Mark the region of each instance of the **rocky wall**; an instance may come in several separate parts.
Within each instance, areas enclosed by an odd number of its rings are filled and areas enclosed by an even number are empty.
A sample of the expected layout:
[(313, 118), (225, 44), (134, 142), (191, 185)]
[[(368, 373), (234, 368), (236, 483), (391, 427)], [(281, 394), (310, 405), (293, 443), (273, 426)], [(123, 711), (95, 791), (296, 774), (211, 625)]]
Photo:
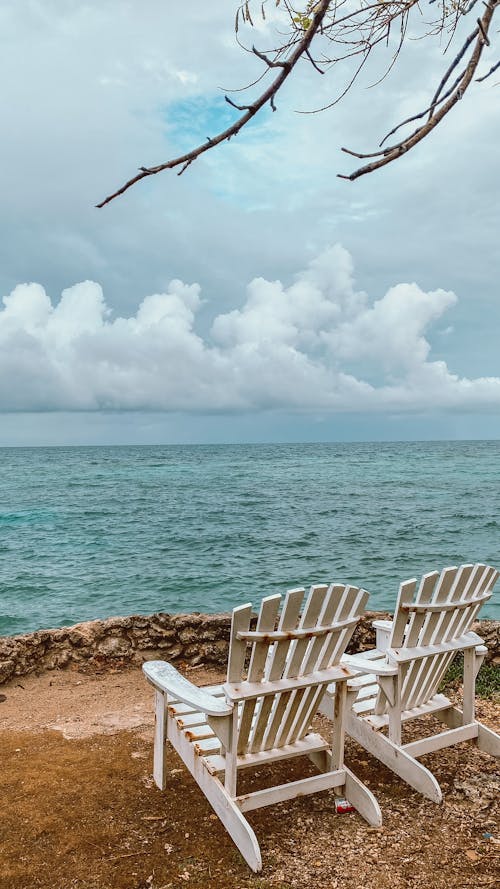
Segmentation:
[[(144, 660), (163, 659), (194, 666), (201, 664), (223, 667), (226, 663), (231, 619), (229, 614), (176, 614), (159, 613), (149, 616), (119, 617), (82, 623), (58, 629), (41, 630), (30, 634), (0, 638), (0, 684), (29, 673), (68, 667), (80, 668), (86, 665), (93, 668), (105, 665), (141, 664)], [(488, 659), (500, 665), (500, 621), (479, 621), (474, 626), (474, 630), (481, 635), (488, 647)], [(389, 616), (381, 613), (367, 612), (357, 628), (348, 650), (353, 653), (374, 646), (375, 638), (371, 625), (372, 619)]]

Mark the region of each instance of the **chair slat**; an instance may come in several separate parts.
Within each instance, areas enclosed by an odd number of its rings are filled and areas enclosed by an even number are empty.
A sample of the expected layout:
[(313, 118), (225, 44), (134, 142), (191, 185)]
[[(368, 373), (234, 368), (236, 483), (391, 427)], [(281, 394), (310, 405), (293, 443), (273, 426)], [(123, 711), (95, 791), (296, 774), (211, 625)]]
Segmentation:
[[(399, 648), (403, 643), (404, 637), (407, 630), (407, 617), (404, 611), (402, 610), (405, 605), (412, 602), (416, 587), (417, 579), (411, 579), (400, 584), (394, 619), (392, 625), (392, 631), (389, 644), (391, 648)], [(432, 580), (430, 575), (428, 584), (429, 588)]]
[[(400, 607), (411, 603), (415, 597), (416, 604), (425, 604), (431, 601), (435, 586), (439, 578), (439, 572), (429, 572), (423, 576), (417, 591), (417, 579), (411, 579), (400, 584), (389, 644), (389, 648), (396, 649), (409, 645), (416, 646), (425, 617), (424, 613), (414, 612), (408, 618), (406, 613)], [(413, 670), (412, 665), (401, 666), (401, 681), (404, 688), (413, 683)], [(380, 691), (377, 697), (375, 708), (375, 714), (380, 715), (386, 712), (388, 708), (388, 702), (386, 696)]]
[[(403, 644), (407, 647), (414, 647), (419, 644), (420, 634), (425, 618), (424, 614), (417, 613), (411, 616), (408, 627), (404, 631), (404, 636), (398, 644), (393, 644), (394, 638), (390, 642), (390, 647), (397, 648), (401, 647)], [(440, 576), (438, 572), (431, 572), (423, 576), (417, 593), (416, 594), (415, 601), (420, 604), (429, 603), (432, 599), (435, 586), (438, 581)]]
[(372, 676), (372, 683), (360, 687), (356, 699), (358, 701), (376, 697), (379, 687), (377, 682), (373, 681), (377, 677)]
[[(237, 757), (237, 763), (238, 769), (254, 768), (284, 759), (287, 759), (328, 749), (328, 744), (318, 733), (310, 733), (306, 738), (298, 741), (294, 744), (283, 747), (260, 751), (253, 754), (247, 754)], [(205, 757), (206, 764), (212, 774), (219, 774), (225, 771), (225, 758), (217, 754), (210, 754)]]
[(462, 608), (462, 601), (464, 597), (468, 598), (468, 591), (470, 584), (470, 579), (474, 572), (474, 565), (463, 565), (458, 570), (448, 597), (448, 601), (441, 603), (437, 603), (435, 607), (441, 606), (441, 617), (436, 621), (430, 642), (433, 643), (442, 641), (448, 629), (453, 623), (457, 614)]
[[(275, 744), (285, 744), (301, 700), (306, 690), (302, 688), (286, 694), (282, 694), (276, 702), (273, 712), (271, 722), (264, 741), (266, 747)], [(299, 630), (315, 626), (322, 609), (326, 587), (315, 586), (310, 589), (299, 624)], [(290, 647), (286, 665), (284, 669), (284, 676), (293, 680), (299, 673), (305, 652), (310, 648), (311, 640), (303, 638), (294, 640)]]
[[(491, 593), (488, 586), (489, 582), (496, 572), (480, 564), (475, 565), (464, 565), (458, 570), (448, 594), (441, 617), (435, 617), (433, 628), (430, 621), (422, 640), (423, 644), (439, 644), (446, 640), (451, 640), (467, 631), (483, 602)], [(453, 659), (453, 655), (443, 655), (429, 659), (428, 664), (413, 668), (413, 688), (406, 701), (407, 707), (414, 707), (426, 701), (437, 689)]]
[[(453, 593), (455, 580), (459, 570), (456, 566), (452, 566), (443, 570), (433, 595), (432, 604), (446, 604), (449, 600)], [(434, 630), (438, 626), (440, 618), (440, 611), (436, 613), (432, 612), (425, 615), (423, 624), (419, 640), (420, 645), (425, 646), (432, 643), (434, 636)]]
[(284, 715), (290, 702), (291, 698), (294, 693), (293, 690), (280, 693), (275, 698), (268, 729), (264, 737), (263, 746), (267, 749), (273, 748), (277, 743), (277, 736), (283, 723)]
[[(299, 588), (290, 591), (287, 593), (278, 628), (281, 631), (287, 631), (295, 626), (300, 614), (300, 610), (305, 593), (304, 588)], [(273, 652), (266, 669), (266, 678), (272, 681), (282, 678), (292, 640), (288, 638), (280, 642), (278, 642), (274, 648)]]
[[(453, 596), (457, 604), (467, 603), (474, 597), (478, 587), (478, 583), (484, 575), (486, 566), (477, 564), (475, 565), (466, 565), (462, 567), (462, 573), (456, 588), (460, 590), (460, 596)], [(462, 612), (467, 608), (467, 604), (465, 604), (465, 609), (460, 608), (448, 615), (443, 620), (441, 631), (441, 641), (447, 641), (462, 635), (458, 630), (460, 626), (470, 625), (467, 620), (467, 615)]]
[(421, 692), (418, 697), (416, 706), (428, 700), (434, 693), (439, 686), (456, 655), (456, 652), (449, 652), (445, 654), (436, 656), (432, 660), (432, 664), (427, 673), (427, 678), (425, 682), (422, 686)]
[[(239, 755), (248, 752), (248, 741), (254, 714), (258, 699), (253, 698), (245, 701), (239, 723), (237, 752)], [(263, 642), (257, 642), (253, 644), (248, 673), (248, 682), (258, 682), (263, 678), (270, 645)], [(281, 595), (275, 595), (263, 599), (257, 622), (257, 628), (259, 632), (273, 630), (281, 600)]]
[[(413, 664), (406, 668), (401, 694), (401, 706), (403, 710), (416, 707), (423, 702), (422, 695), (422, 689), (427, 686), (427, 677), (433, 666), (432, 660), (424, 658), (418, 663)], [(453, 593), (454, 585), (459, 569), (455, 566), (444, 569), (441, 573), (432, 595), (432, 604), (445, 604)], [(440, 623), (441, 612), (426, 612), (424, 617), (419, 635), (418, 645), (423, 648), (431, 644), (434, 637), (434, 633)]]
[(491, 594), (485, 594), (480, 597), (475, 599), (471, 602), (470, 600), (463, 602), (450, 602), (446, 604), (416, 605), (412, 605), (404, 607), (403, 611), (430, 613), (432, 612), (440, 614), (444, 614), (450, 612), (458, 612), (477, 604), (482, 604), (491, 598)]
[[(291, 742), (295, 739), (291, 734), (291, 729), (294, 723), (297, 712), (306, 690), (300, 687), (289, 695), (283, 719), (276, 736), (276, 742), (278, 746)], [(307, 629), (315, 626), (322, 611), (324, 602), (325, 586), (312, 586), (309, 593), (299, 625), (299, 629)], [(312, 640), (296, 639), (290, 649), (290, 654), (285, 671), (286, 678), (296, 678), (301, 671), (302, 665)]]
[[(261, 642), (267, 644), (271, 644), (277, 642), (299, 640), (309, 640), (318, 638), (354, 625), (357, 623), (357, 619), (351, 619), (330, 625), (316, 627), (309, 629), (303, 629), (291, 630), (287, 632), (279, 630), (268, 632), (260, 632), (256, 631), (240, 632), (237, 635), (238, 639), (249, 642)], [(320, 642), (325, 641), (319, 638)]]
[[(313, 664), (321, 669), (330, 668), (340, 661), (343, 654), (368, 597), (367, 593), (357, 587), (342, 585), (333, 585), (319, 621), (332, 620), (339, 628), (333, 631), (322, 645), (312, 645), (304, 662), (303, 669)], [(288, 740), (305, 735), (322, 696), (322, 688), (312, 688), (303, 694), (298, 693), (293, 721), (290, 718), (293, 712), (292, 705), (287, 716), (288, 726)], [(330, 613), (334, 614), (330, 619)]]
[(245, 641), (240, 640), (237, 633), (249, 629), (252, 611), (251, 603), (233, 609), (230, 643), (228, 661), (227, 677), (229, 682), (236, 682), (242, 679), (245, 662), (247, 646)]
[[(340, 631), (340, 623), (337, 618), (337, 614), (339, 607), (339, 601), (345, 589), (345, 585), (335, 585), (333, 584), (328, 587), (324, 587), (325, 594), (323, 607), (320, 616), (318, 620), (319, 628), (324, 634), (330, 636)], [(304, 673), (313, 672), (319, 668), (320, 658), (324, 648), (329, 642), (322, 636), (318, 636), (312, 645), (310, 645), (302, 668)], [(354, 622), (357, 623), (357, 617)]]
[(317, 711), (324, 692), (324, 685), (309, 690), (302, 703), (301, 711), (297, 717), (296, 722), (292, 730), (293, 735), (297, 738), (303, 738), (310, 729), (313, 718)]
[[(275, 681), (282, 678), (292, 639), (287, 636), (287, 632), (296, 626), (305, 592), (304, 587), (287, 592), (278, 627), (279, 631), (285, 633), (285, 638), (274, 645), (268, 658), (265, 671), (265, 676), (268, 681)], [(256, 753), (262, 748), (267, 748), (274, 743), (274, 739), (264, 741), (264, 736), (269, 728), (269, 722), (272, 709), (278, 705), (279, 695), (277, 696), (266, 696), (261, 705), (258, 725), (253, 732), (251, 743), (251, 752)]]
[[(345, 651), (354, 627), (358, 621), (360, 615), (364, 610), (368, 595), (365, 591), (353, 586), (339, 585), (333, 585), (331, 593), (331, 597), (328, 603), (328, 611), (333, 613), (330, 619), (336, 622), (338, 629), (331, 634), (318, 652), (314, 652), (315, 660), (319, 651), (319, 658), (316, 662), (316, 667), (322, 670), (339, 662)], [(303, 698), (297, 712), (291, 731), (292, 736), (303, 737), (308, 730), (311, 720), (319, 705), (324, 690), (320, 689), (311, 689)]]
[[(358, 616), (357, 619), (363, 614), (369, 595), (366, 591), (357, 587), (350, 585), (345, 587), (338, 604), (338, 609), (335, 615), (336, 620), (341, 621)], [(319, 665), (320, 669), (339, 663), (353, 634), (354, 626), (351, 626), (343, 628), (337, 636), (332, 636), (331, 640), (327, 642), (321, 656)]]
[[(354, 627), (358, 621), (358, 617), (352, 618), (350, 608), (346, 609), (345, 615), (340, 615), (341, 605), (345, 599), (347, 586), (340, 584), (332, 584), (328, 589), (321, 614), (318, 622), (323, 629), (327, 628), (328, 639), (319, 638), (310, 646), (303, 664), (303, 672), (307, 673), (318, 669), (323, 662), (329, 660), (328, 652), (333, 652), (342, 631), (350, 626)], [(306, 734), (313, 716), (317, 709), (323, 693), (322, 686), (309, 689), (303, 696), (299, 704), (290, 732), (290, 737), (303, 738)]]
[(488, 566), (478, 565), (478, 569), (482, 569), (478, 574), (477, 582), (471, 596), (471, 605), (470, 610), (465, 611), (459, 615), (457, 620), (456, 625), (453, 629), (454, 634), (460, 635), (467, 631), (474, 621), (481, 606), (477, 604), (478, 600), (486, 591), (491, 592), (498, 577), (498, 571)]
[[(325, 591), (325, 586), (313, 586), (310, 590), (299, 625), (299, 629), (308, 629), (314, 627), (320, 615), (322, 609)], [(309, 646), (311, 640), (307, 639), (296, 639), (290, 649), (291, 655), (287, 663), (285, 674), (287, 678), (293, 678), (297, 676), (301, 673), (302, 662)]]
[[(458, 570), (448, 597), (448, 601), (430, 607), (437, 609), (441, 608), (441, 619), (436, 622), (430, 641), (431, 644), (440, 644), (451, 633), (453, 637), (453, 628), (461, 625), (462, 611), (469, 608), (469, 602), (477, 587), (476, 580), (478, 565), (467, 564), (461, 566)], [(429, 658), (429, 665), (421, 683), (418, 694), (412, 697), (412, 706), (418, 706), (428, 700), (435, 693), (455, 656), (455, 653), (447, 653)], [(480, 597), (484, 600), (490, 596)], [(480, 570), (481, 577), (484, 571)]]

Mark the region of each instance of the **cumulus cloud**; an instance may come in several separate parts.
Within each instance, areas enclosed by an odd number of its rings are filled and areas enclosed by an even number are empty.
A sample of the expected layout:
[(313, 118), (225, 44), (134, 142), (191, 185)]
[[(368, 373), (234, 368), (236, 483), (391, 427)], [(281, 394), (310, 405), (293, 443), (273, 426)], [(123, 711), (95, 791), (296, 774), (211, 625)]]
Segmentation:
[(4, 300), (0, 316), (0, 407), (3, 411), (133, 409), (142, 410), (227, 411), (278, 408), (306, 411), (314, 409), (343, 411), (453, 409), (486, 409), (500, 406), (500, 377), (467, 379), (451, 372), (444, 361), (432, 359), (428, 331), (457, 301), (453, 293), (442, 290), (426, 292), (415, 284), (398, 283), (377, 299), (355, 288), (351, 255), (338, 244), (320, 254), (285, 288), (281, 282), (256, 278), (248, 285), (244, 305), (215, 317), (208, 335), (202, 337), (195, 328), (201, 301), (199, 285), (173, 280), (164, 292), (146, 296), (133, 317), (114, 317), (107, 307), (100, 285), (89, 280), (64, 290), (59, 302), (54, 305), (42, 286), (34, 283), (18, 285)]

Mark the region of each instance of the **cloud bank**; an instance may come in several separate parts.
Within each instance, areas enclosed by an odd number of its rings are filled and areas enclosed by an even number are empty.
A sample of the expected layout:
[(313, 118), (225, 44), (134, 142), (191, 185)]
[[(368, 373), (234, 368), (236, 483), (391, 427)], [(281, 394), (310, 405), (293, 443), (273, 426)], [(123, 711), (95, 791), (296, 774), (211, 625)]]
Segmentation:
[[(4, 300), (0, 316), (0, 410), (5, 411), (86, 410), (243, 411), (267, 409), (353, 411), (488, 410), (500, 406), (500, 377), (468, 378), (454, 374), (443, 360), (432, 360), (428, 331), (458, 301), (452, 292), (441, 290), (425, 292), (415, 284), (398, 283), (377, 299), (355, 289), (351, 255), (338, 244), (317, 255), (289, 286), (257, 277), (249, 283), (243, 306), (216, 316), (205, 338), (196, 331), (197, 314), (202, 304), (199, 285), (172, 280), (165, 292), (146, 296), (133, 317), (112, 317), (99, 284), (87, 280), (63, 291), (60, 301), (55, 305), (40, 284), (20, 284)], [(449, 326), (443, 324), (443, 333), (452, 336)]]

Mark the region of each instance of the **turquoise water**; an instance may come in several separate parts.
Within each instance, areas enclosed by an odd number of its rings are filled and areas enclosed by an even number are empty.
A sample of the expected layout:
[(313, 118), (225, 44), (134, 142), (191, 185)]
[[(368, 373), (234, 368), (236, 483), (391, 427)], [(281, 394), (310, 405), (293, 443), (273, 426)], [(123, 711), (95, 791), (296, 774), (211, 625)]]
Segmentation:
[[(0, 449), (0, 634), (12, 634), (119, 614), (165, 611), (219, 611), (294, 586), (332, 580), (359, 583), (371, 592), (370, 607), (393, 609), (399, 581), (424, 571), (469, 561), (483, 561), (500, 568), (500, 442), (436, 442), (432, 443), (398, 443), (166, 446)], [(494, 599), (481, 614), (500, 617), (500, 584)]]

